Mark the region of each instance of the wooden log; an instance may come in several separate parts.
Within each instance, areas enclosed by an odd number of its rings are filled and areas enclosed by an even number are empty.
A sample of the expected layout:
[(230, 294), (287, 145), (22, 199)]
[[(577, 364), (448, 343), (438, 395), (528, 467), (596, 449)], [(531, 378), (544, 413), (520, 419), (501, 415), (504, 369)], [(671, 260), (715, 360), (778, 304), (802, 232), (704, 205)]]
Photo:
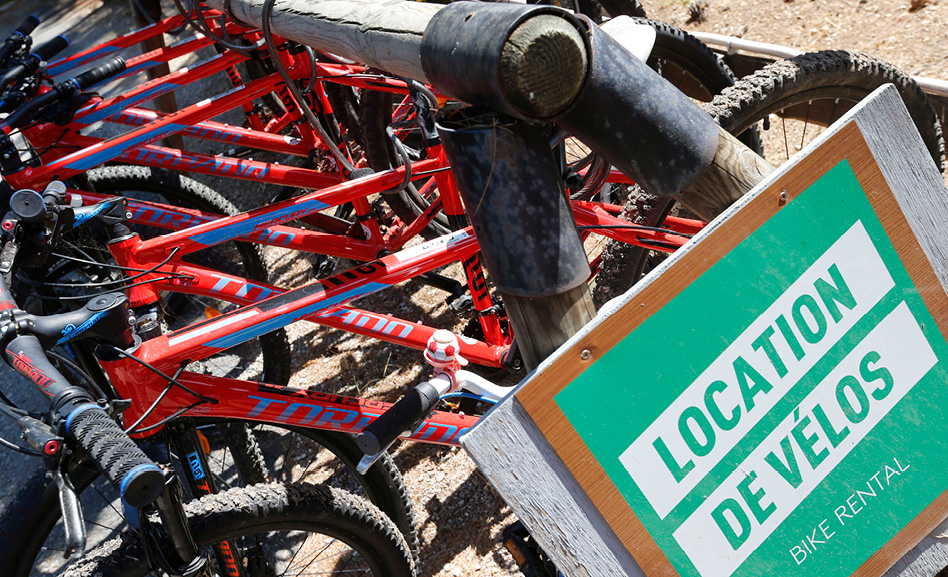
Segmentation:
[[(380, 2), (325, 0), (306, 2), (298, 0), (282, 0), (275, 3), (271, 13), (271, 26), (274, 33), (303, 44), (392, 73), (430, 83), (443, 92), (475, 104), (485, 104), (511, 115), (545, 119), (565, 109), (574, 101), (585, 80), (588, 57), (578, 23), (569, 20), (564, 12), (521, 5), (493, 5), (486, 9), (479, 3), (457, 3), (445, 8), (437, 4), (388, 0)], [(229, 4), (232, 17), (255, 26), (262, 26), (262, 0), (232, 0)], [(227, 3), (223, 0), (210, 0), (210, 6), (223, 9)], [(431, 22), (443, 10), (440, 22)]]
[(719, 136), (718, 147), (712, 163), (696, 182), (677, 195), (677, 199), (690, 210), (702, 218), (710, 220), (725, 210), (744, 194), (749, 191), (774, 170), (773, 166), (723, 129), (719, 128)]
[[(273, 8), (271, 22), (273, 33), (304, 44), (399, 75), (426, 81), (421, 65), (420, 52), (422, 36), (430, 19), (443, 6), (436, 4), (395, 0), (370, 1), (366, 0), (278, 0)], [(228, 3), (232, 16), (243, 22), (262, 28), (262, 8), (265, 0), (233, 0)], [(207, 5), (225, 12), (225, 0), (208, 0)]]
[(596, 312), (588, 290), (588, 285), (583, 285), (560, 294), (544, 297), (517, 297), (509, 295), (502, 295), (506, 308), (516, 332), (518, 348), (526, 368), (531, 371), (572, 336), (578, 332), (594, 318)]

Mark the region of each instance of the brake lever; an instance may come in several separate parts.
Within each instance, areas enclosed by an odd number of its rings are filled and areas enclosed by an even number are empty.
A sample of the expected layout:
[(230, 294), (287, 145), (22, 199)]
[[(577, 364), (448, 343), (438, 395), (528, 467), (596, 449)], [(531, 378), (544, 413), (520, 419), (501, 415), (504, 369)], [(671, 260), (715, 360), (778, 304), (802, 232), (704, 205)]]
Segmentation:
[(63, 449), (63, 437), (56, 435), (53, 429), (41, 421), (28, 416), (23, 416), (18, 419), (18, 425), (22, 431), (22, 437), (30, 445), (42, 453), (50, 474), (57, 486), (65, 534), (64, 558), (74, 560), (81, 556), (85, 548), (86, 536), (83, 515), (77, 492), (62, 470), (66, 453)]
[(77, 492), (68, 478), (61, 471), (62, 459), (51, 468), (51, 473), (58, 489), (60, 503), (65, 535), (65, 542), (63, 555), (65, 559), (74, 560), (82, 556), (86, 542), (86, 534), (83, 515)]
[[(15, 235), (4, 244), (2, 250), (0, 250), (0, 275), (7, 276), (11, 271), (14, 265), (15, 259), (20, 247), (20, 243), (17, 235)], [(5, 221), (4, 224), (5, 224), (10, 221)]]

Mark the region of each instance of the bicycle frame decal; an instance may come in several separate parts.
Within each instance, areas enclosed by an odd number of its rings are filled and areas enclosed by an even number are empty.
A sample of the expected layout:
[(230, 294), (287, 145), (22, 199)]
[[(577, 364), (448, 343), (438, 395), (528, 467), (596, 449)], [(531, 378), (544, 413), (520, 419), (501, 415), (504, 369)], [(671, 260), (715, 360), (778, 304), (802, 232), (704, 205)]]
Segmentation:
[(406, 339), (415, 328), (413, 324), (366, 311), (341, 308), (320, 313), (316, 315), (322, 320), (329, 320), (335, 317), (343, 324), (354, 329), (359, 328), (364, 328), (369, 332), (380, 336), (392, 335), (400, 339)]
[(188, 464), (189, 464), (192, 478), (196, 481), (203, 479), (205, 477), (205, 473), (199, 457), (198, 453), (194, 452), (186, 456)]
[(11, 357), (13, 367), (21, 374), (25, 376), (33, 382), (41, 387), (48, 394), (52, 394), (47, 390), (50, 385), (54, 383), (54, 380), (46, 375), (42, 370), (34, 366), (30, 358), (23, 354), (10, 352), (10, 359)]
[[(177, 151), (165, 150), (158, 148), (138, 149), (122, 156), (133, 163), (166, 168), (175, 170), (199, 172), (248, 179), (265, 179), (270, 172), (270, 167), (264, 164), (245, 160), (218, 156), (212, 157), (193, 155), (184, 155)], [(219, 138), (226, 143), (228, 138)]]
[(123, 47), (117, 46), (103, 46), (86, 54), (80, 58), (73, 60), (61, 60), (50, 65), (47, 69), (47, 74), (51, 76), (55, 76), (91, 62), (105, 57), (115, 53), (123, 49)]
[(205, 343), (204, 346), (221, 349), (225, 349), (280, 328), (307, 316), (319, 313), (367, 295), (389, 287), (390, 285), (378, 283), (367, 283), (367, 284), (347, 290), (308, 306), (270, 319), (266, 321), (257, 323), (252, 326), (215, 340)]
[[(264, 383), (259, 383), (256, 395), (247, 395), (255, 404), (244, 418), (353, 433), (361, 431), (391, 405), (386, 403), (371, 401), (315, 391), (308, 391)], [(478, 418), (436, 411), (409, 437), (415, 440), (440, 444), (458, 445), (458, 439)], [(284, 399), (291, 396), (291, 400)]]
[(213, 230), (188, 237), (191, 241), (208, 246), (220, 243), (235, 237), (250, 234), (273, 225), (281, 224), (285, 222), (298, 219), (330, 206), (316, 199), (310, 199), (284, 208), (247, 219), (224, 229)]
[[(242, 282), (212, 272), (208, 275), (219, 279), (210, 290), (219, 293), (225, 293), (225, 288), (234, 283), (240, 285), (240, 289), (232, 294), (235, 298), (253, 301), (263, 300), (278, 293), (277, 290), (249, 282)], [(180, 279), (171, 279), (170, 283)]]
[(122, 111), (126, 108), (158, 97), (174, 90), (183, 85), (170, 82), (165, 82), (135, 95), (134, 97), (104, 105), (105, 101), (87, 106), (76, 113), (75, 123), (81, 125), (88, 125), (105, 119), (113, 115)]
[[(58, 168), (62, 168), (78, 172), (84, 171), (104, 163), (129, 150), (145, 144), (150, 144), (185, 129), (185, 125), (168, 122), (159, 124), (149, 131), (145, 131), (119, 143), (114, 143), (110, 146), (106, 145), (109, 141), (95, 145), (86, 150), (82, 150), (51, 162), (45, 167), (49, 170), (54, 170)], [(119, 146), (123, 147), (121, 151), (114, 150)], [(95, 152), (91, 151), (97, 148), (101, 150)]]
[(62, 332), (62, 337), (57, 342), (58, 345), (75, 338), (79, 335), (93, 326), (102, 318), (107, 314), (104, 312), (99, 312), (94, 315), (79, 325), (69, 324), (65, 326)]
[(74, 219), (73, 223), (73, 227), (78, 227), (90, 219), (98, 215), (108, 208), (110, 207), (106, 204), (99, 204), (95, 209), (95, 210), (84, 213), (82, 212), (76, 213)]
[(130, 200), (129, 205), (133, 221), (167, 228), (184, 229), (215, 220), (214, 218), (201, 215), (195, 215), (176, 210), (167, 210), (159, 206)]

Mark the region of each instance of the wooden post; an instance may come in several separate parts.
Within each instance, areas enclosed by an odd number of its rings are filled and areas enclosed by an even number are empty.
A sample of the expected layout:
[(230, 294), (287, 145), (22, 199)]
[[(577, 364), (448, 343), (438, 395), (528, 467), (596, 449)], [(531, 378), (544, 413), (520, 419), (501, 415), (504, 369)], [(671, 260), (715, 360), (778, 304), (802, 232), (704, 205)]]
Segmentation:
[(718, 133), (718, 147), (712, 162), (698, 180), (674, 197), (690, 210), (702, 218), (710, 220), (722, 212), (755, 186), (774, 170), (773, 166), (719, 126)]
[[(162, 19), (162, 14), (160, 0), (130, 0), (131, 7), (137, 27), (143, 27)], [(153, 99), (155, 108), (159, 111), (171, 113), (177, 111), (176, 99), (173, 92), (168, 92)], [(141, 46), (144, 53), (166, 47), (162, 35), (157, 35), (142, 42)], [(147, 73), (150, 79), (161, 77), (170, 74), (170, 68), (168, 63), (163, 63), (148, 70)], [(180, 133), (166, 137), (163, 141), (164, 145), (174, 148), (183, 148), (183, 139)]]
[(504, 303), (517, 337), (518, 347), (525, 366), (528, 370), (533, 370), (546, 358), (593, 319), (596, 311), (588, 290), (588, 286), (585, 282), (579, 286), (559, 294), (547, 297), (519, 297), (512, 295), (503, 295)]
[(477, 234), (483, 259), (491, 279), (507, 308), (523, 361), (528, 369), (533, 368), (594, 317), (595, 310), (587, 289), (589, 266), (550, 150), (547, 132), (528, 124), (495, 114), (462, 110), (439, 120), (438, 129), (469, 219)]

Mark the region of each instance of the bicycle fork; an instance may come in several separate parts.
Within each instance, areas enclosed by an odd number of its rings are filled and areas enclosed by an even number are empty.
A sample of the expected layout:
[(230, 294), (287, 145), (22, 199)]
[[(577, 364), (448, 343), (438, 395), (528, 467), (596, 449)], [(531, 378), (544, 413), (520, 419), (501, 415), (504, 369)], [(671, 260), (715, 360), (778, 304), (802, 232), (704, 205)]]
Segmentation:
[[(192, 421), (184, 420), (167, 425), (167, 434), (172, 448), (185, 470), (181, 475), (194, 497), (218, 493), (218, 488), (211, 474), (205, 451), (197, 430)], [(182, 560), (192, 559), (201, 561), (201, 566), (194, 568), (195, 573), (186, 573), (184, 577), (201, 574), (206, 557), (201, 555), (190, 533), (180, 500), (180, 488), (176, 475), (166, 487), (166, 492), (159, 501), (159, 513), (167, 528), (169, 522), (180, 529), (177, 535), (169, 529), (169, 533), (176, 551)], [(228, 577), (245, 577), (245, 570), (242, 563), (238, 562), (237, 547), (231, 539), (214, 544), (213, 549), (218, 565)]]

